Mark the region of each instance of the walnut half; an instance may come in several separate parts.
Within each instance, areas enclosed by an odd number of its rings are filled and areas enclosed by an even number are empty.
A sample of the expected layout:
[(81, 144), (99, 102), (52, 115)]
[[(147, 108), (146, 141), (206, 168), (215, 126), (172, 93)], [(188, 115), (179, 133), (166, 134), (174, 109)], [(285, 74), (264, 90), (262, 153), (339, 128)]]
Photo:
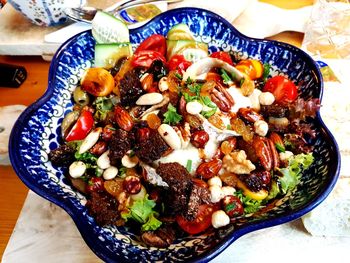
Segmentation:
[(248, 174), (252, 171), (256, 169), (255, 165), (249, 160), (247, 158), (245, 151), (241, 150), (240, 151), (236, 151), (231, 153), (227, 155), (223, 158), (223, 167), (230, 172), (237, 174)]

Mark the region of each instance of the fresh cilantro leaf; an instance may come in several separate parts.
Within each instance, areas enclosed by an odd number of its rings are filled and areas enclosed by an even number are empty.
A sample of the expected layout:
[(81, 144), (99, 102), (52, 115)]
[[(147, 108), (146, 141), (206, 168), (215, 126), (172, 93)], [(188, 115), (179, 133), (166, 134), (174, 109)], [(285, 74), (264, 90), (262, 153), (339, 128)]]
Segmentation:
[(185, 100), (187, 103), (198, 99), (197, 98), (196, 96), (192, 96), (187, 93), (183, 93), (182, 95), (184, 96)]
[(192, 160), (188, 159), (190, 160), (187, 160), (186, 168), (189, 173), (191, 173), (192, 169)]
[(289, 164), (287, 168), (281, 168), (277, 170), (283, 175), (279, 177), (279, 179), (282, 193), (286, 194), (289, 191), (294, 189), (298, 183), (300, 178), (301, 173), (309, 167), (312, 163), (314, 159), (311, 153), (307, 154), (299, 154), (294, 156), (289, 159)]
[(83, 153), (81, 154), (77, 151), (75, 154), (75, 159), (81, 161), (83, 161), (89, 163), (96, 163), (97, 159), (98, 158), (94, 155), (88, 152)]
[(231, 78), (224, 69), (221, 68), (220, 70), (222, 79), (223, 79), (224, 84), (229, 84), (233, 83), (232, 79)]
[(149, 217), (147, 222), (146, 223), (142, 225), (141, 229), (143, 230), (141, 231), (150, 231), (158, 229), (162, 224), (162, 222), (155, 217), (153, 212)]
[(184, 79), (183, 78), (182, 75), (176, 72), (175, 75), (175, 77), (179, 79), (180, 80)]
[(217, 110), (217, 108), (214, 108), (214, 109), (207, 111), (202, 111), (201, 114), (203, 116), (206, 118), (208, 118), (213, 115), (214, 115)]
[(187, 86), (190, 91), (195, 94), (195, 96), (199, 97), (198, 98), (200, 97), (200, 93), (202, 86), (202, 85), (197, 83), (193, 83), (193, 84)]
[(244, 195), (242, 190), (239, 190), (235, 192), (235, 194), (241, 201), (243, 205), (244, 209), (244, 213), (249, 214), (254, 213), (263, 207), (261, 203), (262, 201), (255, 200), (250, 198), (250, 197)]
[(164, 117), (165, 117), (163, 122), (172, 125), (174, 125), (178, 123), (182, 120), (182, 116), (181, 115), (177, 113), (176, 108), (170, 103), (169, 102), (167, 110), (168, 109), (166, 113), (164, 113)]
[(124, 178), (126, 174), (127, 168), (123, 166), (120, 168), (119, 169), (119, 177)]
[(213, 103), (209, 97), (210, 96), (201, 96), (200, 99), (204, 105), (208, 106), (206, 107), (214, 108), (216, 109), (217, 108), (216, 104)]
[(101, 177), (103, 173), (104, 170), (96, 166), (95, 169), (95, 174), (97, 177)]
[(189, 76), (186, 81), (186, 85), (189, 85), (193, 83), (193, 82)]
[(227, 130), (232, 130), (232, 127), (229, 123), (226, 127)]

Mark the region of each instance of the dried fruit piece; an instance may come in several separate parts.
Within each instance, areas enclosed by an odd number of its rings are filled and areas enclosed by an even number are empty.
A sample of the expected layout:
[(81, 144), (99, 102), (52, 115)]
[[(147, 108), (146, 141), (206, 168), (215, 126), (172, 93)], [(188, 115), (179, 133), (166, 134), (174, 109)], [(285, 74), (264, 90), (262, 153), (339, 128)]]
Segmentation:
[(209, 179), (217, 174), (220, 170), (222, 166), (222, 161), (218, 159), (214, 159), (208, 162), (201, 163), (198, 167), (196, 171), (197, 175), (205, 179)]
[(254, 140), (252, 146), (253, 146), (256, 154), (259, 160), (261, 165), (263, 166), (265, 170), (270, 171), (272, 168), (273, 161), (272, 157), (269, 143), (267, 139), (263, 137), (257, 136), (253, 138), (255, 139)]
[(233, 143), (232, 145), (229, 141), (223, 141), (220, 146), (221, 151), (226, 155), (226, 154), (230, 154), (234, 149), (235, 148)]
[(219, 115), (215, 114), (211, 116), (208, 119), (209, 122), (217, 128), (223, 130), (226, 128), (226, 127), (223, 121), (220, 117)]
[(155, 130), (159, 128), (158, 127), (161, 125), (161, 121), (160, 119), (156, 114), (152, 113), (147, 116), (147, 123), (150, 128)]
[(204, 148), (209, 139), (209, 135), (206, 131), (202, 130), (200, 130), (193, 132), (191, 135), (191, 141), (192, 145), (193, 145), (198, 148)]
[(121, 106), (117, 105), (115, 108), (115, 120), (120, 128), (126, 131), (130, 131), (133, 127), (134, 123), (132, 118), (128, 112)]
[(244, 141), (248, 141), (246, 142), (252, 141), (254, 133), (251, 130), (241, 119), (237, 118), (231, 118), (230, 122), (231, 124), (231, 128), (243, 137)]
[(113, 196), (117, 198), (119, 195), (123, 190), (123, 183), (124, 179), (118, 178), (116, 178), (112, 180), (108, 180), (104, 182), (104, 187), (107, 192)]
[(251, 123), (253, 123), (259, 120), (264, 120), (263, 116), (259, 114), (259, 113), (254, 110), (250, 108), (240, 108), (238, 111), (238, 116), (243, 119)]

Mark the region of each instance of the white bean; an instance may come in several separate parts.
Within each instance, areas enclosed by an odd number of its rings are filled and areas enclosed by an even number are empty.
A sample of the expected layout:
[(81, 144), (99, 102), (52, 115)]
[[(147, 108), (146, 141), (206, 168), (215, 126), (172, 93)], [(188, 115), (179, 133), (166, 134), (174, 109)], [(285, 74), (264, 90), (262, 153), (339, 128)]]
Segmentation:
[(108, 156), (109, 152), (110, 151), (108, 151), (104, 152), (102, 155), (101, 154), (97, 160), (97, 166), (102, 169), (106, 169), (110, 167), (111, 166), (110, 164), (110, 160)]
[(215, 176), (211, 178), (210, 178), (207, 183), (208, 183), (209, 186), (213, 186), (215, 185), (220, 187), (222, 186), (222, 182), (220, 178), (221, 177)]
[(176, 150), (181, 148), (181, 140), (177, 133), (176, 132), (170, 125), (166, 124), (161, 124), (158, 129), (158, 131), (161, 136), (165, 141), (171, 148)]
[(69, 175), (73, 178), (78, 178), (84, 175), (84, 174), (86, 170), (86, 166), (84, 162), (80, 161), (74, 161), (69, 167)]
[(105, 180), (109, 180), (113, 179), (117, 176), (118, 172), (118, 169), (116, 167), (112, 166), (110, 166), (110, 167), (106, 169), (103, 173), (103, 177)]
[(186, 111), (190, 114), (195, 115), (199, 114), (202, 110), (203, 109), (203, 105), (200, 102), (196, 101), (191, 101), (186, 104)]
[(224, 197), (223, 192), (220, 186), (216, 185), (214, 185), (209, 187), (211, 202), (216, 203), (218, 202)]
[(87, 151), (95, 145), (99, 138), (102, 131), (102, 127), (101, 129), (100, 127), (90, 132), (83, 141), (79, 149), (79, 154), (81, 154)]
[(127, 168), (132, 168), (136, 166), (138, 164), (139, 160), (137, 156), (135, 155), (131, 157), (127, 154), (126, 154), (122, 157), (121, 161), (122, 165)]
[(151, 93), (147, 93), (141, 96), (140, 96), (136, 102), (137, 105), (154, 105), (160, 103), (163, 99), (163, 95), (161, 93), (153, 92)]
[(215, 211), (212, 215), (211, 221), (212, 225), (215, 228), (219, 228), (228, 225), (230, 223), (230, 219), (228, 215), (222, 210), (217, 210), (219, 211)]

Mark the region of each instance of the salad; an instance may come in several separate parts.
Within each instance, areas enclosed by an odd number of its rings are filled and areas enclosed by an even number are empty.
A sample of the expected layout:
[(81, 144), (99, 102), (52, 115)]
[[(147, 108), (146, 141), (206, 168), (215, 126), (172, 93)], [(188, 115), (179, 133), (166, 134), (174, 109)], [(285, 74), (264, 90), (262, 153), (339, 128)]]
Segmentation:
[(86, 195), (89, 214), (102, 226), (108, 225), (125, 226), (140, 235), (140, 239), (148, 246), (169, 247), (177, 237), (200, 234), (211, 228), (218, 229), (235, 225), (243, 218), (257, 214), (294, 189), (303, 173), (313, 162), (312, 149), (315, 132), (307, 120), (314, 117), (319, 107), (319, 99), (304, 100), (298, 96), (298, 86), (284, 75), (270, 76), (270, 65), (255, 59), (242, 59), (235, 54), (222, 51), (210, 53), (207, 44), (196, 41), (187, 25), (179, 24), (170, 29), (166, 36), (156, 34), (152, 35), (139, 44), (133, 52), (127, 27), (120, 20), (99, 11), (93, 21), (93, 35), (96, 41), (94, 67), (87, 69), (72, 94), (73, 110), (64, 117), (61, 127), (62, 145), (50, 152), (49, 157), (53, 165), (67, 168), (66, 176), (77, 190)]

